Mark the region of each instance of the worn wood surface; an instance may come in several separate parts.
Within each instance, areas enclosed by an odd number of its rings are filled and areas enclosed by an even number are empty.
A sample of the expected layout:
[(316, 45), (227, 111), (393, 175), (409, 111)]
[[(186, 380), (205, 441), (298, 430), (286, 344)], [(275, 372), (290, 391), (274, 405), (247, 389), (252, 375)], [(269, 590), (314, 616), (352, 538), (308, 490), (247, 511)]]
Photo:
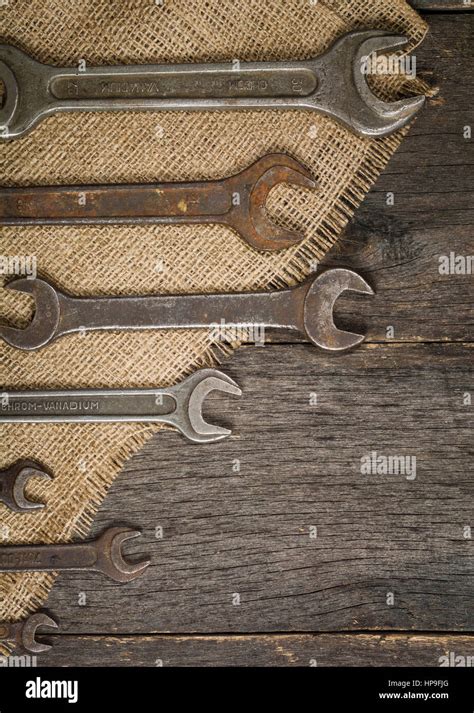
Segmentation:
[[(149, 553), (153, 561), (145, 576), (122, 588), (95, 575), (74, 573), (62, 576), (49, 597), (48, 607), (61, 614), (63, 631), (73, 633), (223, 632), (380, 630), (470, 631), (474, 624), (473, 598), (474, 574), (473, 546), (464, 529), (473, 521), (472, 438), (472, 408), (463, 405), (463, 394), (471, 388), (472, 345), (368, 345), (340, 358), (331, 358), (306, 345), (240, 349), (225, 368), (245, 391), (242, 400), (212, 398), (211, 417), (233, 427), (235, 435), (221, 443), (198, 446), (187, 444), (174, 433), (159, 434), (130, 460), (111, 489), (94, 524), (94, 533), (119, 520), (143, 528), (143, 537), (129, 552)], [(416, 475), (362, 475), (361, 458), (372, 452), (416, 457)], [(77, 606), (80, 592), (87, 593), (87, 607)], [(163, 539), (155, 539), (156, 527), (163, 527)], [(241, 472), (233, 472), (238, 460)]]
[(471, 0), (409, 0), (409, 3), (417, 10), (425, 12), (448, 12), (459, 11), (468, 12), (474, 10), (474, 2)]
[[(41, 656), (38, 662), (49, 666), (80, 665), (84, 663), (84, 650), (90, 666), (146, 666), (150, 667), (185, 666), (300, 666), (408, 666), (442, 667), (448, 661), (455, 661), (458, 666), (474, 664), (474, 636), (394, 635), (340, 634), (310, 635), (292, 634), (284, 635), (188, 636), (106, 637), (55, 636), (50, 639), (54, 647), (51, 653), (46, 657)], [(442, 678), (443, 667), (441, 669), (437, 678)]]
[[(442, 90), (421, 115), (326, 263), (350, 265), (364, 273), (378, 291), (375, 299), (345, 300), (340, 306), (342, 325), (366, 329), (368, 342), (352, 354), (331, 358), (285, 333), (262, 348), (245, 346), (223, 367), (245, 389), (242, 400), (212, 399), (211, 416), (232, 426), (235, 435), (219, 445), (190, 446), (173, 433), (160, 434), (128, 463), (108, 494), (94, 525), (94, 534), (112, 522), (126, 522), (143, 528), (143, 536), (128, 551), (152, 556), (148, 575), (127, 586), (116, 585), (97, 575), (61, 575), (46, 604), (62, 625), (55, 649), (41, 660), (46, 664), (116, 663), (127, 665), (181, 664), (303, 664), (316, 657), (319, 665), (436, 665), (446, 651), (472, 656), (472, 638), (463, 635), (473, 630), (474, 543), (467, 527), (473, 526), (472, 413), (466, 394), (472, 393), (473, 275), (439, 275), (439, 257), (453, 252), (465, 256), (474, 254), (473, 141), (463, 138), (464, 127), (472, 124), (474, 14), (429, 15), (432, 34), (417, 54), (420, 72), (432, 70)], [(416, 477), (360, 473), (361, 458), (371, 452), (416, 457)], [(394, 192), (395, 205), (386, 205), (386, 192)], [(86, 595), (86, 606), (78, 606), (81, 593)], [(163, 528), (163, 539), (156, 539), (157, 528)]]

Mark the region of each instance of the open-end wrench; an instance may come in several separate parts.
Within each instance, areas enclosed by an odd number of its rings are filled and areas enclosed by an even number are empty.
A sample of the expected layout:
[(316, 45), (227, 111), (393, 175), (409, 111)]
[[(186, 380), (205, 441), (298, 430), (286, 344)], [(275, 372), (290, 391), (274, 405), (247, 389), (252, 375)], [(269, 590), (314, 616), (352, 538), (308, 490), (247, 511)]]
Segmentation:
[(190, 441), (196, 443), (207, 443), (219, 441), (232, 433), (228, 429), (207, 423), (202, 416), (203, 403), (207, 395), (214, 390), (240, 396), (241, 391), (234, 381), (221, 372), (214, 369), (201, 369), (180, 383), (167, 388), (157, 389), (61, 391), (3, 392), (0, 404), (0, 422), (20, 422), (24, 423), (47, 422), (66, 422), (70, 423), (99, 422), (117, 422), (121, 421), (166, 423), (175, 427)]
[(127, 562), (123, 557), (121, 549), (124, 542), (130, 539), (140, 536), (140, 531), (122, 527), (113, 527), (108, 529), (98, 538), (90, 541), (75, 543), (0, 546), (0, 572), (51, 571), (59, 572), (72, 570), (91, 571), (96, 571), (100, 572), (117, 582), (124, 583), (129, 582), (141, 576), (149, 565), (151, 560), (140, 561), (132, 564)]
[(0, 641), (5, 643), (12, 642), (16, 651), (22, 651), (31, 654), (37, 654), (45, 652), (51, 649), (51, 645), (37, 641), (36, 636), (37, 630), (44, 627), (55, 630), (58, 630), (58, 625), (51, 617), (44, 613), (40, 612), (32, 615), (25, 620), (17, 622), (0, 622)]
[(376, 97), (369, 88), (364, 70), (369, 56), (378, 51), (396, 50), (407, 44), (407, 37), (380, 30), (362, 30), (349, 33), (339, 38), (325, 54), (311, 60), (273, 62), (204, 64), (120, 66), (90, 67), (81, 72), (79, 68), (61, 68), (40, 64), (14, 46), (0, 45), (0, 76), (6, 88), (6, 100), (0, 112), (0, 135), (5, 139), (12, 139), (20, 136), (35, 126), (41, 119), (58, 111), (123, 110), (215, 110), (256, 109), (302, 109), (315, 110), (335, 118), (360, 135), (372, 137), (387, 135), (405, 125), (423, 105), (425, 97), (419, 96), (388, 103)]
[(9, 225), (24, 224), (133, 224), (144, 223), (177, 224), (218, 223), (231, 227), (253, 247), (260, 250), (276, 250), (289, 247), (302, 240), (303, 234), (277, 226), (269, 220), (265, 207), (268, 194), (278, 184), (283, 182), (310, 188), (317, 186), (310, 174), (298, 161), (284, 154), (272, 154), (263, 157), (241, 172), (224, 180), (180, 183), (166, 183), (143, 185), (76, 186), (0, 188), (0, 224)]
[(75, 298), (62, 293), (43, 280), (22, 278), (8, 284), (6, 288), (34, 295), (36, 302), (36, 311), (30, 324), (23, 329), (6, 326), (0, 326), (0, 337), (13, 347), (25, 350), (40, 349), (62, 335), (80, 331), (99, 330), (114, 330), (208, 328), (224, 324), (228, 327), (260, 327), (292, 329), (300, 331), (316, 345), (329, 351), (343, 351), (360, 343), (365, 337), (335, 328), (333, 317), (334, 302), (346, 290), (370, 294), (374, 292), (362, 277), (350, 270), (339, 268), (329, 270), (308, 280), (295, 288), (270, 292), (166, 296)]
[(26, 482), (31, 478), (36, 477), (47, 479), (52, 479), (52, 476), (37, 463), (29, 460), (21, 460), (4, 470), (0, 471), (0, 503), (4, 504), (12, 510), (19, 513), (32, 511), (44, 508), (44, 504), (30, 501), (26, 498), (25, 491)]

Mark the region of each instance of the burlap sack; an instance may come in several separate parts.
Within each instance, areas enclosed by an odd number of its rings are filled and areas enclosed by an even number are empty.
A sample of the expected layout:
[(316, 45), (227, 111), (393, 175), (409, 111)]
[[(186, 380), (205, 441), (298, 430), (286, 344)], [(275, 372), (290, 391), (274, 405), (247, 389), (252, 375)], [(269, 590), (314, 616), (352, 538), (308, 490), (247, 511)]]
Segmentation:
[[(0, 173), (2, 185), (160, 181), (214, 179), (237, 172), (268, 152), (285, 151), (307, 164), (319, 181), (318, 193), (279, 187), (271, 194), (271, 212), (277, 219), (306, 232), (300, 246), (278, 253), (257, 253), (225, 227), (86, 227), (0, 228), (0, 255), (36, 255), (40, 273), (62, 289), (77, 295), (169, 293), (259, 289), (297, 283), (309, 272), (311, 259), (320, 259), (334, 243), (353, 212), (402, 139), (403, 132), (382, 140), (361, 139), (329, 119), (309, 112), (63, 114), (46, 120), (24, 139), (0, 145)], [(404, 0), (173, 0), (11, 0), (0, 7), (0, 37), (46, 63), (74, 65), (82, 58), (89, 64), (249, 60), (304, 59), (320, 54), (337, 37), (350, 29), (373, 27), (401, 31), (412, 39), (411, 49), (424, 38), (425, 25)], [(64, 541), (87, 535), (93, 516), (124, 461), (158, 429), (148, 425), (1, 425), (0, 468), (22, 457), (37, 458), (56, 475), (52, 484), (35, 481), (29, 495), (48, 501), (41, 515), (14, 515), (0, 505), (0, 538), (11, 543)], [(225, 350), (204, 331), (72, 335), (37, 353), (21, 353), (0, 344), (0, 388), (147, 387), (170, 385), (198, 367), (215, 364)], [(54, 580), (52, 574), (0, 575), (0, 619), (18, 619), (42, 604)], [(0, 317), (23, 325), (32, 310), (29, 299), (1, 290)], [(384, 77), (378, 84), (385, 96), (394, 98), (402, 87), (402, 79)]]

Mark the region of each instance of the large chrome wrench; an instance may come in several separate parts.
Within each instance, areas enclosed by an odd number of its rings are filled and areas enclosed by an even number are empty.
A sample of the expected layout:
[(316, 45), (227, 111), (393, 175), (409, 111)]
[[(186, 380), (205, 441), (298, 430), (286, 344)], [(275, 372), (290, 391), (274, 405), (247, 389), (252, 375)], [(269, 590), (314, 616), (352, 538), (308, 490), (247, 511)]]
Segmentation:
[(34, 295), (36, 302), (36, 309), (32, 322), (24, 330), (8, 326), (0, 326), (0, 336), (11, 346), (25, 350), (34, 350), (45, 346), (60, 336), (75, 332), (101, 330), (132, 330), (198, 328), (217, 328), (221, 325), (233, 328), (257, 327), (291, 329), (301, 332), (314, 344), (326, 350), (341, 351), (351, 348), (363, 341), (363, 336), (338, 329), (334, 324), (333, 307), (339, 296), (347, 290), (372, 295), (372, 289), (361, 276), (351, 270), (336, 268), (312, 277), (301, 285), (289, 289), (269, 292), (186, 295), (167, 296), (74, 298), (61, 292), (43, 280), (22, 278), (8, 284), (6, 288)]
[(38, 63), (19, 49), (6, 45), (0, 45), (0, 77), (6, 86), (6, 101), (0, 112), (0, 136), (4, 139), (13, 139), (26, 133), (45, 117), (59, 111), (158, 110), (309, 109), (331, 116), (360, 135), (374, 137), (390, 134), (405, 125), (423, 105), (425, 97), (419, 96), (388, 103), (375, 96), (368, 86), (364, 69), (367, 57), (378, 51), (396, 50), (407, 44), (406, 37), (379, 30), (362, 30), (348, 33), (337, 40), (326, 53), (312, 60), (224, 64), (113, 66), (91, 67), (81, 71), (77, 68), (60, 68)]

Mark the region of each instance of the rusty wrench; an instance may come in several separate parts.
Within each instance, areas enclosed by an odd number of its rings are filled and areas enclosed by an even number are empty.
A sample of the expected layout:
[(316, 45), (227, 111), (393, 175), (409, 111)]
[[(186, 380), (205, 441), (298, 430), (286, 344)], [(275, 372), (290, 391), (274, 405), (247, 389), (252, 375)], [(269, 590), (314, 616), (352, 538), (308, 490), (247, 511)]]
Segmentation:
[(159, 389), (58, 391), (34, 392), (5, 392), (0, 403), (0, 422), (21, 422), (25, 423), (52, 422), (84, 423), (89, 422), (160, 422), (177, 427), (187, 439), (195, 443), (207, 443), (219, 441), (230, 435), (231, 431), (225, 428), (207, 423), (203, 418), (202, 413), (203, 402), (210, 392), (215, 390), (241, 396), (241, 391), (232, 379), (216, 369), (201, 369), (178, 384), (171, 387)]
[(33, 477), (37, 477), (47, 479), (52, 479), (52, 476), (37, 463), (29, 460), (23, 460), (17, 462), (5, 470), (0, 471), (0, 503), (3, 503), (13, 511), (20, 513), (27, 512), (44, 508), (44, 504), (33, 502), (27, 499), (25, 493), (26, 482)]
[(220, 223), (232, 228), (253, 247), (260, 250), (276, 250), (289, 247), (302, 240), (303, 234), (277, 226), (269, 220), (265, 208), (268, 193), (278, 184), (283, 182), (310, 188), (317, 186), (309, 172), (296, 160), (284, 154), (272, 154), (263, 157), (241, 172), (224, 180), (180, 183), (167, 183), (143, 185), (73, 186), (0, 188), (0, 224), (9, 225), (50, 224), (139, 224), (144, 223), (175, 224)]
[(368, 86), (364, 70), (369, 56), (378, 51), (396, 50), (408, 44), (407, 37), (373, 29), (350, 32), (337, 40), (327, 52), (314, 59), (296, 61), (208, 64), (117, 66), (91, 67), (82, 72), (77, 68), (60, 68), (38, 63), (19, 49), (8, 45), (0, 45), (0, 77), (6, 86), (6, 100), (0, 112), (0, 138), (12, 139), (23, 135), (45, 117), (60, 111), (151, 110), (309, 109), (331, 116), (360, 135), (374, 137), (390, 134), (405, 125), (423, 105), (425, 96), (417, 96), (390, 103), (383, 101), (374, 95)]
[(72, 570), (89, 571), (98, 571), (104, 574), (116, 582), (125, 583), (133, 580), (142, 575), (150, 563), (150, 559), (131, 564), (124, 559), (121, 551), (122, 545), (125, 541), (140, 536), (141, 532), (124, 527), (113, 527), (108, 529), (98, 539), (76, 543), (0, 546), (0, 572), (51, 571), (59, 572)]
[(23, 651), (30, 654), (37, 654), (45, 652), (51, 649), (50, 645), (36, 640), (36, 633), (39, 628), (46, 627), (55, 630), (59, 629), (57, 623), (49, 616), (41, 612), (32, 615), (25, 620), (17, 622), (0, 622), (0, 641), (5, 642), (13, 642), (15, 646), (15, 650)]
[(316, 345), (329, 351), (343, 351), (363, 342), (363, 336), (338, 329), (333, 322), (333, 309), (335, 301), (346, 290), (370, 294), (374, 292), (362, 277), (348, 269), (336, 268), (311, 278), (298, 287), (270, 292), (166, 296), (74, 298), (59, 291), (43, 280), (22, 278), (8, 284), (6, 288), (34, 295), (36, 302), (36, 309), (32, 322), (24, 329), (0, 326), (0, 337), (13, 347), (26, 350), (34, 350), (45, 346), (60, 336), (78, 331), (198, 328), (215, 328), (222, 322), (228, 327), (256, 326), (299, 330)]

